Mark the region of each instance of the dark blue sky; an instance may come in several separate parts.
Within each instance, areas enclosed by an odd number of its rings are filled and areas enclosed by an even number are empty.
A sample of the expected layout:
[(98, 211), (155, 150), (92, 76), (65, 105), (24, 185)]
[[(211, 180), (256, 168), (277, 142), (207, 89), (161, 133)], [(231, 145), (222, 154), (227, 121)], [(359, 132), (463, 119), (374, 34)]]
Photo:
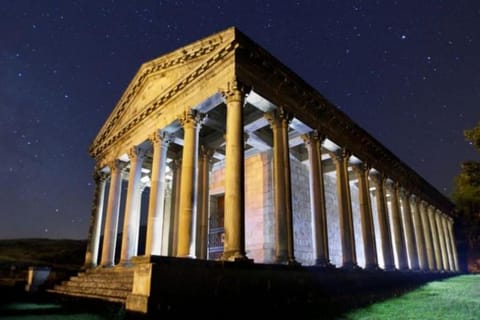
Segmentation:
[(142, 63), (196, 40), (234, 25), (270, 52), (330, 100), (439, 190), (448, 196), (462, 160), (480, 158), (473, 147), (464, 141), (462, 131), (475, 125), (480, 119), (480, 1), (245, 1), (170, 1), (43, 1), (3, 0), (0, 6), (0, 174), (0, 238), (37, 237), (86, 238), (93, 191), (92, 171), (94, 164), (87, 151), (91, 142)]

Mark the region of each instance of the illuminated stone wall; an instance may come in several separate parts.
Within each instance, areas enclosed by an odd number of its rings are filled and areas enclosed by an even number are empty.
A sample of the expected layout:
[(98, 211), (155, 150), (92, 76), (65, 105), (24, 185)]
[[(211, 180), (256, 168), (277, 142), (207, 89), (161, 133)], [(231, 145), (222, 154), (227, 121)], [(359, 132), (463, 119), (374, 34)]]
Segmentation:
[(290, 162), (291, 168), (292, 198), (293, 221), (294, 227), (294, 242), (295, 256), (298, 262), (305, 264), (312, 264), (313, 260), (311, 217), (309, 177), (308, 167), (292, 157), (291, 158)]
[[(274, 207), (272, 183), (272, 155), (270, 151), (247, 156), (245, 160), (245, 200), (246, 228), (245, 233), (247, 255), (258, 263), (266, 263), (273, 262), (275, 249), (274, 220)], [(310, 201), (309, 176), (308, 166), (291, 156), (292, 201), (294, 232), (295, 259), (303, 265), (309, 265), (313, 263), (313, 256)], [(342, 265), (342, 256), (338, 212), (338, 203), (336, 191), (336, 178), (334, 172), (324, 175), (327, 216), (330, 261), (338, 267)], [(365, 264), (362, 241), (360, 213), (358, 198), (358, 189), (353, 182), (350, 189), (351, 193), (354, 230), (356, 247), (357, 261), (361, 267)], [(223, 163), (219, 162), (213, 168), (210, 180), (210, 192), (211, 198), (210, 215), (216, 215), (216, 198), (224, 193), (224, 172)]]

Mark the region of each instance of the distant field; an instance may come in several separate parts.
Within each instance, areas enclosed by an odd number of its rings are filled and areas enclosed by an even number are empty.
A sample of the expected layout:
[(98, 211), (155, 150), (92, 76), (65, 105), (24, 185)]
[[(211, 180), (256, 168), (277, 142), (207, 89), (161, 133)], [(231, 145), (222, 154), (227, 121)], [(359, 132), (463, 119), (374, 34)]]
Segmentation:
[(386, 320), (397, 319), (420, 320), (476, 320), (480, 319), (480, 275), (463, 275), (444, 280), (431, 282), (423, 286), (418, 289), (396, 298), (373, 304), (368, 307), (357, 310), (348, 314), (341, 318), (345, 320)]
[(82, 240), (66, 240), (60, 239), (56, 240), (48, 239), (14, 239), (10, 240), (0, 240), (0, 269), (9, 269), (13, 264), (18, 268), (23, 268), (30, 265), (47, 265), (55, 267), (70, 267), (74, 268), (83, 264), (85, 255), (86, 241)]

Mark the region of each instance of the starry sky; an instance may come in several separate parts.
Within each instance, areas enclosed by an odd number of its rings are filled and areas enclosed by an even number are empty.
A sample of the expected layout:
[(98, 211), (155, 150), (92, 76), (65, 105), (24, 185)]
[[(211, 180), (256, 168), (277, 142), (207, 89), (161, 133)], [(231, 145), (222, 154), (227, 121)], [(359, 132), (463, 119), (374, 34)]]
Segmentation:
[(445, 195), (450, 195), (460, 163), (465, 160), (479, 160), (479, 153), (463, 139), (463, 130), (473, 127), (480, 119), (480, 2), (476, 0), (374, 1), (126, 1), (42, 1), (2, 0), (0, 6), (0, 177), (0, 238), (86, 238), (93, 194), (93, 161), (88, 154), (88, 147), (142, 63), (196, 40), (235, 25), (304, 79)]

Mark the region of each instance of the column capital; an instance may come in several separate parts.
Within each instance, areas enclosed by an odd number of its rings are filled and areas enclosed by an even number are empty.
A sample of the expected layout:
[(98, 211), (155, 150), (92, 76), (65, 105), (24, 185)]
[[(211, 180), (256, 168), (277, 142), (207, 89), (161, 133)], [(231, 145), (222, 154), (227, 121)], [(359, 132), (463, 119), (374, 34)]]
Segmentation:
[(424, 210), (427, 210), (429, 205), (428, 202), (427, 202), (424, 200), (420, 198), (419, 197), (419, 201), (421, 206)]
[(410, 196), (411, 201), (415, 203), (416, 205), (420, 205), (420, 203), (421, 199), (415, 194), (411, 193)]
[(111, 173), (118, 170), (123, 171), (125, 168), (127, 164), (127, 163), (122, 161), (118, 159), (114, 159), (107, 162), (107, 166), (111, 169), (110, 170)]
[(109, 176), (106, 172), (97, 170), (94, 170), (93, 175), (94, 180), (96, 183), (100, 183), (106, 181), (109, 177)]
[(200, 157), (205, 159), (208, 161), (210, 161), (212, 159), (214, 152), (214, 150), (204, 145), (200, 145), (199, 150), (199, 155)]
[(364, 174), (370, 170), (371, 168), (369, 164), (365, 162), (359, 162), (361, 163), (356, 163), (351, 165), (353, 171), (356, 175), (363, 174)]
[(401, 188), (400, 186), (399, 191), (400, 198), (405, 200), (409, 200), (411, 196), (411, 192), (410, 192), (406, 189), (402, 187)]
[(384, 174), (376, 170), (372, 170), (369, 175), (373, 183), (374, 182), (375, 184), (379, 184), (383, 185), (384, 182), (386, 177), (385, 176)]
[(221, 93), (227, 103), (227, 107), (230, 102), (242, 102), (248, 89), (244, 84), (235, 79), (232, 80), (228, 82), (227, 81), (227, 85), (225, 89), (221, 90)]
[(181, 159), (171, 159), (173, 160), (166, 164), (172, 169), (170, 170), (174, 171), (178, 168), (181, 168)]
[(197, 110), (189, 108), (190, 109), (185, 110), (183, 113), (178, 116), (178, 119), (183, 128), (190, 127), (194, 127), (200, 124), (203, 118), (202, 116)]
[(131, 162), (140, 160), (140, 161), (144, 159), (146, 155), (146, 150), (143, 149), (138, 146), (133, 146), (135, 147), (130, 148), (127, 153)]
[(351, 152), (345, 148), (340, 148), (335, 151), (328, 151), (334, 163), (341, 162), (346, 159), (349, 160), (347, 159), (351, 156)]
[(148, 139), (152, 144), (161, 143), (167, 146), (172, 140), (172, 136), (164, 131), (160, 130), (156, 130), (151, 134), (150, 135)]
[(301, 135), (301, 137), (305, 144), (310, 144), (313, 142), (317, 142), (322, 143), (325, 139), (326, 138), (325, 136), (320, 134), (317, 130), (314, 130), (307, 133)]
[(389, 178), (388, 177), (385, 181), (385, 186), (387, 190), (387, 191), (394, 192), (398, 192), (399, 190), (399, 183)]
[(287, 111), (285, 107), (281, 106), (279, 107), (278, 107), (272, 111), (265, 113), (264, 116), (267, 120), (269, 122), (270, 126), (273, 130), (277, 129), (279, 125), (286, 125), (290, 122), (293, 117), (293, 115)]

